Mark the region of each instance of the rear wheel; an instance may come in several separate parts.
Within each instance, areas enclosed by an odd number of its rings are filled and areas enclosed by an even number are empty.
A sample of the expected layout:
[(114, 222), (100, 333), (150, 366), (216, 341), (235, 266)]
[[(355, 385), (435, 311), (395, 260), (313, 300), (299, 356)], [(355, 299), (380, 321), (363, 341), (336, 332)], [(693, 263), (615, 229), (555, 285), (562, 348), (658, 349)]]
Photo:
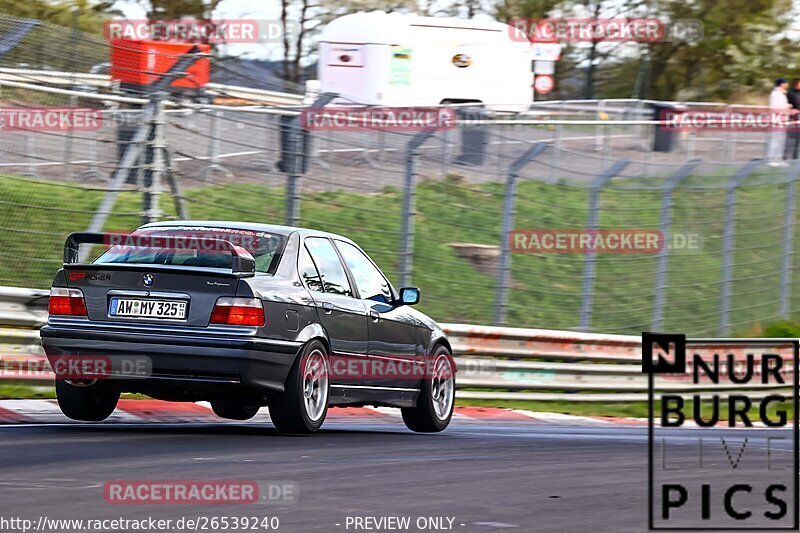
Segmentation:
[(445, 429), (449, 424), (453, 414), (455, 391), (455, 368), (453, 359), (449, 351), (445, 346), (439, 345), (434, 351), (431, 359), (432, 363), (422, 384), (421, 390), (415, 407), (401, 409), (403, 419), (407, 427), (416, 432), (439, 432)]
[(325, 347), (320, 341), (311, 341), (304, 348), (294, 364), (287, 379), (284, 393), (270, 401), (269, 410), (273, 423), (279, 431), (290, 433), (307, 433), (317, 431), (321, 426), (327, 414), (329, 393), (329, 373)]
[(87, 384), (72, 384), (62, 380), (56, 380), (55, 385), (57, 400), (61, 411), (70, 419), (82, 421), (103, 421), (112, 414), (116, 407), (121, 393), (116, 391), (98, 388), (97, 383)]
[(229, 400), (220, 400), (211, 402), (212, 409), (215, 414), (222, 418), (236, 420), (248, 420), (253, 418), (258, 412), (260, 407), (256, 405), (242, 403), (241, 401)]

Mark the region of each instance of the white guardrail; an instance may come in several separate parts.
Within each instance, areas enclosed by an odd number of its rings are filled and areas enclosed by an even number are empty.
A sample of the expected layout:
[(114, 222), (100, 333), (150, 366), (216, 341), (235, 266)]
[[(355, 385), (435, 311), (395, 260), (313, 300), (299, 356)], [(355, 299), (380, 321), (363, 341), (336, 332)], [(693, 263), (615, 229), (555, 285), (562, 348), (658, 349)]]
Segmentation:
[[(616, 402), (621, 401), (646, 401), (648, 380), (641, 369), (641, 338), (637, 336), (611, 335), (550, 330), (479, 326), (460, 324), (442, 324), (452, 345), (458, 368), (458, 397), (465, 399)], [(0, 287), (0, 360), (13, 363), (25, 361), (24, 368), (45, 368), (42, 372), (33, 374), (28, 370), (16, 373), (7, 369), (18, 367), (13, 364), (0, 365), (0, 378), (5, 381), (24, 382), (45, 385), (52, 381), (39, 340), (38, 330), (47, 320), (48, 291), (6, 287)], [(679, 392), (703, 390), (679, 378), (667, 385), (659, 386), (659, 390)], [(755, 398), (776, 392), (773, 386), (755, 386), (743, 393)], [(711, 385), (705, 390), (715, 390), (724, 386)]]
[[(113, 89), (113, 81), (109, 75), (24, 69), (0, 68), (0, 81), (15, 83), (40, 84), (71, 87), (78, 86), (108, 89)], [(284, 106), (300, 106), (303, 102), (303, 95), (252, 88), (210, 83), (206, 87), (207, 92), (214, 96), (233, 98), (238, 98), (267, 105)]]

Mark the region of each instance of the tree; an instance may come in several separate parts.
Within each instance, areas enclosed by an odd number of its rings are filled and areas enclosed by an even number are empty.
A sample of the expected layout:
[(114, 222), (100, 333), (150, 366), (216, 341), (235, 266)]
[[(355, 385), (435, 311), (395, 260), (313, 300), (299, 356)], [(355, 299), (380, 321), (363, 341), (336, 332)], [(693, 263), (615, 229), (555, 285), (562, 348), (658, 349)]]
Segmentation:
[[(499, 19), (507, 21), (515, 17), (540, 18), (550, 15), (572, 14), (581, 11), (597, 18), (629, 17), (656, 18), (665, 23), (666, 38), (658, 42), (623, 45), (608, 43), (592, 43), (566, 46), (557, 70), (558, 88), (567, 79), (583, 78), (582, 87), (578, 94), (585, 97), (629, 97), (633, 94), (642, 97), (661, 99), (716, 98), (747, 98), (768, 88), (768, 81), (780, 75), (791, 76), (787, 70), (796, 63), (791, 53), (792, 46), (785, 34), (790, 22), (791, 0), (695, 0), (691, 2), (676, 0), (499, 0), (496, 11)], [(688, 20), (703, 23), (703, 36), (697, 41), (674, 39), (669, 30), (677, 23)]]
[(786, 66), (791, 63), (788, 53), (791, 49), (784, 35), (790, 21), (791, 0), (734, 0), (721, 4), (713, 0), (699, 0), (691, 4), (675, 2), (656, 3), (654, 9), (669, 20), (693, 19), (703, 21), (704, 35), (696, 42), (678, 41), (648, 44), (648, 53), (651, 59), (651, 73), (645, 85), (647, 97), (656, 98), (693, 98), (701, 94), (708, 98), (728, 98), (762, 91), (767, 81), (786, 73)]
[(61, 1), (35, 0), (26, 0), (22, 2), (18, 0), (0, 0), (0, 13), (18, 18), (35, 19), (57, 25), (71, 28), (88, 33), (100, 34), (103, 30), (103, 22), (120, 13), (112, 8), (114, 1), (102, 2), (92, 2), (88, 0), (65, 0)]
[[(617, 61), (617, 57), (626, 49), (637, 46), (633, 43), (622, 41), (615, 42), (598, 39), (593, 39), (587, 42), (576, 44), (573, 48), (575, 53), (581, 58), (577, 62), (583, 66), (584, 76), (582, 92), (583, 97), (589, 99), (596, 97), (595, 91), (596, 73), (598, 66)], [(638, 11), (642, 8), (644, 2), (640, 0), (623, 0), (610, 2), (606, 0), (581, 0), (579, 10), (573, 8), (573, 12), (580, 18), (585, 18), (597, 21), (606, 20), (635, 19)]]
[(317, 25), (313, 16), (317, 6), (309, 0), (281, 0), (281, 22), (283, 34), (284, 62), (283, 60), (284, 80), (300, 84), (302, 76), (301, 62), (306, 53), (306, 40), (310, 32), (314, 31)]

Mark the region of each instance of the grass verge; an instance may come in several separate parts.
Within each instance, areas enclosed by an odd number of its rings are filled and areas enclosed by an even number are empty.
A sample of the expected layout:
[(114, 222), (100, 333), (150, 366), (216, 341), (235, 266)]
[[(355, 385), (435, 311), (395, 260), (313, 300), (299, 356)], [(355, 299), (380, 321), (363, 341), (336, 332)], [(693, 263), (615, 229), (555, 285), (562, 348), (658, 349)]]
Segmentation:
[(25, 385), (0, 384), (0, 399), (55, 399), (55, 391), (53, 387), (37, 387)]
[[(458, 254), (453, 242), (499, 246), (504, 187), (500, 182), (471, 183), (453, 174), (442, 180), (419, 180), (412, 282), (423, 290), (420, 309), (439, 321), (484, 324), (493, 323), (496, 279), (490, 267), (480, 269)], [(64, 239), (69, 232), (85, 229), (104, 194), (102, 188), (87, 189), (70, 184), (0, 174), (0, 196), (4, 213), (0, 241), (0, 285), (46, 288), (60, 264)], [(722, 178), (687, 178), (674, 196), (673, 234), (699, 236), (699, 248), (684, 249), (671, 242), (662, 329), (697, 336), (716, 334), (719, 320), (725, 208)], [(752, 175), (736, 193), (736, 232), (733, 238), (734, 263), (730, 318), (732, 331), (746, 331), (779, 315), (782, 229), (774, 220), (786, 207), (785, 186), (767, 175)], [(578, 253), (515, 253), (512, 262), (512, 284), (507, 324), (515, 326), (573, 330), (578, 325), (587, 255)], [(393, 280), (397, 280), (400, 252), (402, 191), (389, 187), (380, 192), (364, 193), (336, 190), (303, 194), (300, 211), (302, 226), (343, 233), (361, 244)], [(639, 334), (651, 327), (659, 253), (597, 254), (591, 329), (611, 333)], [(284, 189), (251, 184), (229, 183), (188, 188), (185, 193), (192, 218), (273, 223), (283, 223)], [(579, 229), (587, 226), (589, 191), (582, 184), (521, 180), (518, 187), (516, 229)], [(642, 178), (634, 189), (630, 180), (612, 180), (601, 194), (600, 228), (659, 229), (663, 179)], [(142, 198), (137, 192), (121, 193), (104, 229), (111, 231), (128, 231), (139, 225)], [(165, 219), (176, 216), (168, 195), (161, 196)], [(800, 268), (800, 239), (795, 239), (794, 268)], [(792, 309), (800, 309), (800, 291), (792, 291)]]
[[(459, 406), (497, 407), (502, 408), (566, 414), (579, 416), (647, 418), (648, 414), (647, 403), (643, 402), (598, 403), (592, 402), (542, 401), (497, 400), (458, 399), (455, 403)], [(55, 399), (55, 390), (51, 387), (36, 387), (24, 385), (0, 384), (0, 399)], [(702, 415), (707, 418), (711, 415), (711, 407), (705, 401), (702, 405)], [(123, 394), (121, 398), (130, 399), (148, 399), (148, 397), (138, 394)], [(755, 422), (758, 418), (758, 404), (754, 404), (754, 408), (747, 412)], [(688, 401), (683, 411), (690, 417), (693, 409), (693, 403)], [(775, 419), (777, 414), (775, 405), (768, 410), (770, 418)], [(661, 407), (658, 401), (654, 409), (657, 417)], [(787, 409), (787, 418), (792, 419), (793, 413), (792, 409)], [(726, 411), (722, 409), (721, 414), (724, 420)]]
[[(644, 402), (616, 402), (612, 403), (590, 402), (499, 400), (458, 399), (455, 405), (468, 406), (497, 407), (544, 412), (560, 413), (578, 416), (619, 417), (648, 418), (648, 404)], [(707, 420), (712, 416), (712, 404), (704, 400), (701, 404), (701, 416)], [(759, 403), (754, 401), (751, 409), (746, 412), (752, 421), (759, 421)], [(772, 421), (777, 419), (779, 408), (771, 403), (766, 412)], [(683, 409), (687, 419), (691, 419), (695, 402), (687, 401)], [(727, 404), (725, 398), (720, 405), (719, 415), (722, 420), (727, 420)], [(660, 416), (661, 402), (656, 402), (654, 406), (654, 413), (656, 417)], [(793, 409), (790, 405), (785, 411), (788, 419), (793, 419)]]

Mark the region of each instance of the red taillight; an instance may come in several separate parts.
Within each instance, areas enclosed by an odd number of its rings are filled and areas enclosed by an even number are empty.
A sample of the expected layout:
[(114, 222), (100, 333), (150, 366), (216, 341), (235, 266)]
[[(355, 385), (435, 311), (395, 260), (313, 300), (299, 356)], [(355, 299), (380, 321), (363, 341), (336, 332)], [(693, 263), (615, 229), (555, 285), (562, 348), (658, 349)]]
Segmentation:
[(263, 306), (260, 299), (242, 298), (222, 297), (217, 300), (211, 316), (210, 323), (215, 324), (241, 325), (254, 326), (263, 326), (265, 323), (265, 318)]
[(50, 315), (60, 315), (87, 316), (87, 311), (82, 291), (79, 289), (57, 288), (53, 287), (51, 290), (49, 301), (48, 311)]

